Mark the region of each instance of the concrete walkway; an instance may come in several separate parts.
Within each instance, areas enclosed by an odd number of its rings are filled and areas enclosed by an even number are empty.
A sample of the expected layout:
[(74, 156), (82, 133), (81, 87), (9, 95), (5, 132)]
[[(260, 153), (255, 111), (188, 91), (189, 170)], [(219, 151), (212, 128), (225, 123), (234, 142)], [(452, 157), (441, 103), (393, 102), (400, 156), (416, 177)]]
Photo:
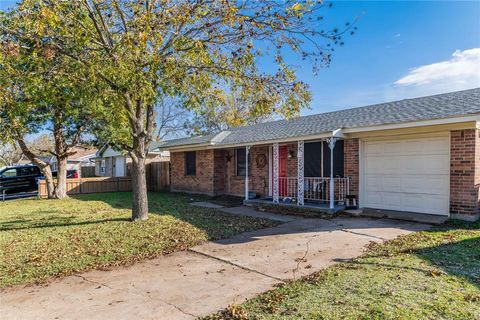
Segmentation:
[(266, 219), (283, 222), (290, 222), (296, 220), (301, 219), (301, 217), (296, 216), (276, 214), (268, 212), (262, 212), (255, 209), (251, 207), (243, 206), (238, 207), (234, 207), (226, 208), (219, 209), (223, 212), (235, 215), (240, 215), (253, 217)]
[(296, 216), (276, 214), (268, 212), (262, 212), (255, 209), (251, 207), (246, 206), (230, 207), (226, 207), (209, 202), (192, 202), (191, 205), (199, 207), (208, 208), (218, 209), (223, 212), (234, 215), (248, 216), (253, 217), (266, 219), (283, 222), (290, 222), (296, 220), (301, 218)]
[(298, 218), (276, 227), (242, 234), (229, 239), (204, 244), (185, 251), (109, 271), (94, 271), (57, 280), (47, 285), (13, 288), (1, 291), (1, 319), (192, 319), (214, 312), (231, 304), (237, 304), (271, 288), (277, 283), (312, 273), (332, 264), (356, 257), (362, 253), (365, 245), (372, 241), (378, 242), (412, 232), (427, 229), (429, 225), (384, 219), (358, 218), (337, 218), (330, 220)]
[(219, 209), (224, 207), (222, 205), (218, 205), (210, 202), (202, 201), (197, 201), (199, 202), (195, 202), (189, 203), (193, 206), (202, 207), (202, 208), (206, 208)]

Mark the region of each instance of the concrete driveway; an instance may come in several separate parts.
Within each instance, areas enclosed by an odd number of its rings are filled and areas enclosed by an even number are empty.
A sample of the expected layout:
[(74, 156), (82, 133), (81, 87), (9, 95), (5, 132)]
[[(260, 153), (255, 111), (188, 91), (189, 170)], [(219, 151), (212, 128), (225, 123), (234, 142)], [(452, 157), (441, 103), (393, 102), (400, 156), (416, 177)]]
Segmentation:
[(242, 234), (229, 239), (204, 244), (191, 249), (126, 267), (107, 271), (94, 271), (57, 280), (45, 286), (20, 287), (3, 290), (1, 294), (1, 319), (192, 319), (214, 312), (231, 304), (238, 304), (260, 293), (270, 289), (277, 283), (307, 275), (335, 263), (356, 257), (362, 253), (365, 245), (372, 241), (378, 242), (394, 238), (400, 235), (429, 228), (430, 225), (385, 219), (357, 218), (336, 218), (331, 220), (315, 219), (296, 219), (276, 227)]

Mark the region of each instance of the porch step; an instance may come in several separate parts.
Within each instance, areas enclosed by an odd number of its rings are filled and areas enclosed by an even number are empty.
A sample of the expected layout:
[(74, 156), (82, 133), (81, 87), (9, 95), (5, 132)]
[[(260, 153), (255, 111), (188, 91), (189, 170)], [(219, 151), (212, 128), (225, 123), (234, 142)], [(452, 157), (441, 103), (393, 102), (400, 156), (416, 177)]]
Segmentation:
[(334, 214), (345, 210), (345, 205), (335, 205), (335, 209), (330, 209), (328, 204), (318, 204), (307, 202), (301, 206), (295, 203), (288, 203), (280, 202), (274, 204), (271, 199), (252, 199), (250, 200), (243, 200), (244, 205), (257, 207), (262, 206), (280, 206), (294, 208), (298, 208), (299, 210), (303, 210), (314, 211), (322, 213)]

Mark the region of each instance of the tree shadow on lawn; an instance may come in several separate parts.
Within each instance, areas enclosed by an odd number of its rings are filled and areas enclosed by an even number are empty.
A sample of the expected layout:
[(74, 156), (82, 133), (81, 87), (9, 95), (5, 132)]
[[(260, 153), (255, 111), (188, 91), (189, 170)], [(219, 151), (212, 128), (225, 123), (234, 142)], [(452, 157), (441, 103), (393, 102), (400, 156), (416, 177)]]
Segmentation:
[(421, 248), (413, 248), (412, 253), (448, 274), (464, 278), (480, 289), (480, 232), (480, 221), (473, 222), (454, 221), (447, 221), (445, 224), (424, 232), (427, 236), (431, 235), (438, 244), (428, 246)]
[(448, 274), (464, 278), (479, 288), (480, 288), (480, 237), (476, 237), (455, 242), (417, 250), (414, 253), (419, 257), (427, 261), (436, 267)]
[[(15, 231), (36, 229), (56, 227), (74, 226), (78, 226), (95, 224), (107, 222), (112, 222), (131, 221), (127, 218), (108, 218), (106, 219), (102, 219), (91, 221), (69, 222), (63, 222), (65, 223), (57, 222), (51, 223), (48, 222), (40, 224), (37, 220), (34, 224), (30, 224), (26, 226), (24, 225), (32, 222), (32, 220), (17, 220), (5, 222), (0, 223), (0, 231), (11, 231), (15, 230)], [(64, 220), (70, 220), (69, 218)]]
[[(360, 259), (351, 261), (345, 260), (337, 262), (344, 262), (354, 265), (371, 265), (383, 268), (420, 272), (432, 277), (441, 276), (443, 273), (464, 279), (480, 289), (480, 237), (472, 237), (459, 240), (455, 240), (455, 236), (448, 232), (449, 231), (455, 232), (455, 227), (451, 228), (447, 226), (446, 228), (440, 227), (440, 232), (447, 232), (435, 240), (440, 242), (440, 244), (417, 248), (411, 247), (402, 248), (401, 239), (396, 239), (390, 242), (393, 247), (389, 248), (389, 244), (384, 245), (385, 250), (382, 250), (382, 244), (379, 245), (380, 252), (367, 253), (366, 259)], [(426, 268), (397, 264), (393, 262), (391, 263), (368, 261), (372, 258), (390, 257), (392, 253), (398, 253), (413, 254), (427, 262), (436, 269), (441, 269), (440, 273), (427, 266)], [(460, 233), (469, 229), (478, 229), (479, 223), (473, 224), (465, 223), (465, 229), (458, 229)], [(439, 231), (433, 230), (423, 232), (428, 235)], [(398, 248), (392, 248), (398, 243)], [(416, 246), (414, 241), (413, 246)]]
[[(47, 228), (54, 227), (78, 226), (103, 223), (108, 222), (124, 222), (131, 221), (129, 217), (115, 217), (116, 212), (110, 217), (105, 217), (105, 208), (100, 209), (103, 215), (96, 218), (94, 209), (89, 217), (78, 217), (74, 214), (80, 209), (74, 208), (70, 214), (68, 207), (62, 207), (59, 209), (41, 209), (41, 214), (31, 218), (10, 220), (0, 222), (0, 231), (6, 231)], [(132, 205), (132, 199), (131, 192), (117, 192), (115, 193), (103, 193), (76, 195), (70, 196), (73, 200), (88, 201), (98, 201), (103, 202), (115, 209), (131, 209)], [(175, 210), (175, 206), (179, 206), (183, 200), (189, 201), (187, 197), (178, 197), (174, 199), (161, 193), (149, 193), (149, 200), (150, 213), (161, 215), (172, 215), (180, 218), (181, 214)], [(59, 200), (42, 200), (45, 201), (53, 201), (54, 203)], [(38, 201), (38, 199), (32, 199), (32, 201)]]
[[(149, 213), (161, 216), (171, 216), (177, 219), (190, 224), (206, 232), (210, 240), (215, 240), (229, 238), (236, 234), (243, 232), (276, 226), (279, 223), (266, 219), (261, 219), (243, 216), (234, 216), (220, 211), (216, 209), (196, 207), (191, 205), (192, 202), (201, 201), (209, 201), (211, 197), (204, 195), (196, 195), (181, 193), (159, 192), (148, 192), (149, 209)], [(82, 201), (100, 201), (105, 203), (115, 209), (121, 209), (123, 210), (132, 208), (132, 192), (115, 192), (113, 193), (105, 193), (85, 194), (72, 196), (72, 198)]]
[[(72, 200), (92, 202), (91, 206), (76, 206), (74, 202), (55, 202), (59, 200), (45, 200), (59, 205), (53, 208), (47, 204), (48, 208), (38, 207), (39, 212), (25, 218), (20, 215), (10, 220), (0, 221), (0, 231), (14, 231), (59, 227), (77, 226), (97, 224), (108, 222), (125, 222), (130, 221), (128, 210), (132, 208), (132, 192), (115, 192), (113, 193), (102, 193), (75, 195), (70, 196)], [(149, 192), (149, 213), (161, 216), (171, 216), (205, 231), (209, 236), (213, 240), (229, 237), (240, 232), (273, 226), (277, 225), (269, 220), (238, 216), (233, 216), (211, 208), (202, 208), (191, 206), (191, 202), (198, 201), (209, 201), (211, 197), (200, 195), (194, 195), (178, 193), (158, 192)], [(98, 211), (94, 202), (100, 202), (109, 206), (98, 206)], [(85, 208), (86, 216), (76, 215)], [(108, 208), (123, 210), (123, 212), (116, 212)], [(38, 201), (36, 198), (31, 201)]]

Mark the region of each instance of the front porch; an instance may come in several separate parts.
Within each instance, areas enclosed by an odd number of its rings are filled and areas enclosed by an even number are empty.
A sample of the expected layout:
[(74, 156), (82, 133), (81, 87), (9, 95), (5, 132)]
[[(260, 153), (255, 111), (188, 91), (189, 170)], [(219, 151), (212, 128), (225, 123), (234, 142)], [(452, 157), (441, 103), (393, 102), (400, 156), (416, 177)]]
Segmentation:
[(303, 205), (298, 205), (296, 201), (290, 202), (283, 202), (273, 203), (273, 198), (269, 197), (263, 198), (244, 200), (243, 204), (247, 206), (258, 207), (262, 207), (272, 205), (280, 206), (285, 207), (294, 207), (311, 211), (314, 211), (330, 213), (335, 213), (346, 210), (346, 206), (343, 204), (335, 204), (332, 210), (329, 203), (324, 203), (316, 201), (305, 201)]
[(306, 209), (322, 211), (337, 212), (346, 209), (347, 198), (350, 194), (349, 181), (349, 177), (338, 177), (333, 179), (334, 183), (334, 204), (333, 208), (331, 207), (330, 194), (330, 189), (331, 179), (320, 177), (304, 177), (303, 204), (299, 204), (298, 191), (298, 183), (299, 179), (295, 177), (278, 177), (279, 193), (277, 202), (275, 202), (273, 196), (259, 197), (249, 192), (249, 198), (244, 200), (244, 204), (249, 205), (263, 205), (274, 204), (284, 206), (298, 206)]
[[(323, 139), (300, 141), (284, 143), (276, 143), (260, 146), (247, 146), (235, 149), (235, 161), (236, 173), (243, 178), (245, 204), (258, 205), (271, 204), (291, 206), (297, 206), (310, 209), (332, 212), (342, 210), (348, 205), (354, 204), (353, 197), (350, 192), (350, 178), (344, 174), (345, 159), (344, 152), (344, 146), (341, 131), (334, 131), (332, 135)], [(268, 162), (268, 173), (265, 178), (268, 182), (268, 193), (258, 192), (257, 180), (258, 171), (256, 167), (264, 162)], [(258, 161), (262, 157), (257, 151), (259, 147), (268, 149), (268, 160)]]

